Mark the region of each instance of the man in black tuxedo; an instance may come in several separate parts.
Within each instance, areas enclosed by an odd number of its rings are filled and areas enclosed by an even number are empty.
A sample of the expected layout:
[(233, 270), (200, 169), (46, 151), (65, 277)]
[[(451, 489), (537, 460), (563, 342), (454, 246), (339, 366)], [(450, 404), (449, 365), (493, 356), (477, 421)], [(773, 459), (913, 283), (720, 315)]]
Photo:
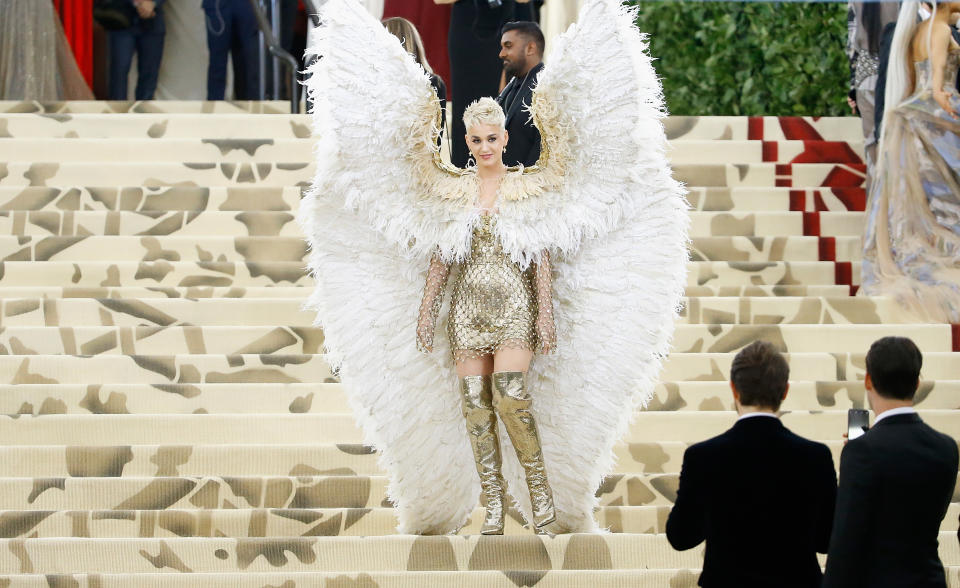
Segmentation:
[(862, 436), (849, 442), (842, 452), (836, 513), (823, 587), (828, 588), (904, 588), (942, 588), (946, 586), (944, 569), (938, 554), (938, 533), (952, 496), (958, 473), (958, 449), (956, 441), (924, 424), (913, 408), (913, 399), (919, 383), (922, 354), (911, 340), (901, 337), (885, 337), (873, 343), (867, 355), (865, 386), (871, 407), (876, 415), (875, 425)]
[(506, 23), (502, 28), (500, 58), (503, 62), (505, 74), (510, 80), (496, 100), (504, 110), (506, 117), (506, 128), (510, 138), (503, 156), (504, 163), (508, 166), (523, 165), (527, 167), (534, 165), (539, 158), (541, 150), (540, 134), (526, 109), (529, 107), (538, 75), (543, 68), (542, 62), (545, 46), (544, 34), (536, 23), (527, 21)]
[(788, 390), (789, 367), (783, 357), (770, 342), (756, 341), (739, 352), (731, 365), (731, 387), (739, 418), (732, 428), (716, 437), (689, 447), (685, 452), (676, 500), (666, 524), (667, 539), (676, 550), (687, 550), (706, 540), (705, 558), (699, 584), (704, 587), (759, 588), (819, 588), (822, 576), (816, 553), (827, 553), (837, 486), (831, 451), (825, 445), (799, 437), (784, 427), (776, 414)]

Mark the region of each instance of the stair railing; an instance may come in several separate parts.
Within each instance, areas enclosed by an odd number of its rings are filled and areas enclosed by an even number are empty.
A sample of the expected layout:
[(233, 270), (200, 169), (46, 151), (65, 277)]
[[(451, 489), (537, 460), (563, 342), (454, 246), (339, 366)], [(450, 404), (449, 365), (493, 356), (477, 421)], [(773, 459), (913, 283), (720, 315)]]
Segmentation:
[[(276, 61), (282, 61), (288, 68), (290, 73), (291, 89), (290, 99), (291, 113), (299, 113), (299, 87), (297, 75), (298, 71), (298, 61), (288, 52), (282, 48), (274, 32), (270, 22), (263, 11), (258, 0), (249, 0), (268, 51), (274, 59), (274, 67), (278, 66)], [(279, 77), (275, 75), (274, 84), (274, 96), (279, 96)], [(278, 13), (276, 0), (273, 0), (273, 18), (277, 18)], [(261, 67), (261, 80), (263, 80), (263, 73)], [(261, 92), (263, 87), (261, 84)]]

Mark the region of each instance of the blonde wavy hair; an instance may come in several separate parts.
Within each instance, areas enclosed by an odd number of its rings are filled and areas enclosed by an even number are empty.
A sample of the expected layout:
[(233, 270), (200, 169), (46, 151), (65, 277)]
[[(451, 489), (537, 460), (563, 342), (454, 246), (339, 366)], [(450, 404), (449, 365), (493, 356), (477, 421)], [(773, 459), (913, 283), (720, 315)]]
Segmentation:
[(399, 17), (393, 17), (382, 20), (382, 23), (388, 32), (389, 32), (399, 39), (405, 51), (413, 56), (417, 62), (429, 74), (434, 74), (433, 70), (429, 64), (420, 34), (414, 24), (405, 18)]
[(470, 104), (465, 110), (463, 116), (463, 121), (466, 129), (483, 124), (487, 124), (496, 126), (502, 130), (505, 130), (505, 115), (500, 105), (493, 99), (489, 97), (483, 97)]

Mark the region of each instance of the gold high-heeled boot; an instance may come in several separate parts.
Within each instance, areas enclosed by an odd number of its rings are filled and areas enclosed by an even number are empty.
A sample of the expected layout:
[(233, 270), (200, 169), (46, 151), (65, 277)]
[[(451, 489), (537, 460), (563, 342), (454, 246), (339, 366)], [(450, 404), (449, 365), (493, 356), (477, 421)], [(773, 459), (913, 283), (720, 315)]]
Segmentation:
[(523, 372), (497, 372), (492, 375), (493, 402), (497, 413), (504, 424), (516, 452), (519, 462), (524, 469), (532, 506), (534, 526), (539, 529), (555, 521), (555, 513), (552, 492), (548, 483), (537, 426), (530, 410), (532, 400), (525, 388)]
[(497, 423), (492, 402), (490, 376), (467, 376), (460, 379), (462, 398), (462, 411), (467, 423), (467, 429), (477, 468), (486, 505), (486, 515), (481, 530), (482, 535), (502, 535), (504, 526), (504, 493), (505, 485), (501, 472), (502, 458), (497, 428)]

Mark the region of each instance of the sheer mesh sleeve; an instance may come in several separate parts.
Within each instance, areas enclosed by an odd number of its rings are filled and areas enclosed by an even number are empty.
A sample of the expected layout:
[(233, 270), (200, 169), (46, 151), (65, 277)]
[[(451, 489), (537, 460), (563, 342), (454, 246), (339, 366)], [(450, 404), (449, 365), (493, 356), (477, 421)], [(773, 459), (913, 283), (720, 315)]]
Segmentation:
[(556, 332), (552, 301), (552, 280), (550, 258), (548, 251), (544, 250), (535, 266), (535, 282), (538, 310), (536, 326), (537, 333), (540, 343), (541, 352), (546, 354), (552, 352), (556, 346)]
[(432, 352), (436, 322), (442, 306), (444, 289), (449, 273), (450, 265), (443, 261), (435, 254), (431, 259), (422, 301), (420, 306), (417, 330), (417, 348), (422, 352)]

